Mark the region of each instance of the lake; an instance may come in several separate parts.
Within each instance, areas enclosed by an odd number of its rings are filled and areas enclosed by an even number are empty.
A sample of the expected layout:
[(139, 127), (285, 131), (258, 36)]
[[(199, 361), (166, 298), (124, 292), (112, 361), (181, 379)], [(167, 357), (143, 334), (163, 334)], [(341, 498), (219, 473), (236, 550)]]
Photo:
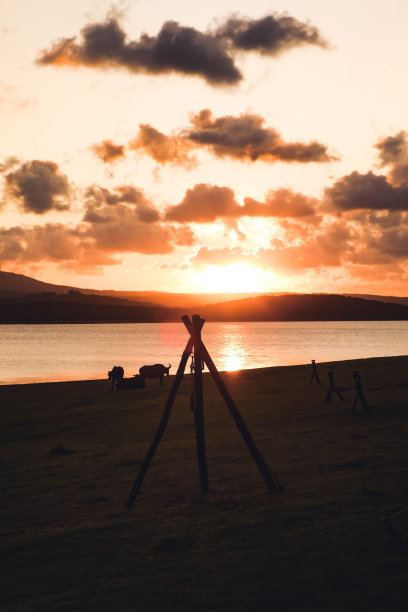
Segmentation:
[[(163, 363), (172, 365), (171, 374), (175, 373), (189, 336), (182, 322), (157, 324), (112, 324), (0, 325), (1, 343), (0, 384), (96, 379), (106, 378), (107, 372), (114, 365), (124, 366), (125, 376), (132, 376), (144, 364)], [(310, 363), (313, 358), (318, 362), (408, 354), (408, 321), (325, 322), (269, 322), (205, 323), (202, 333), (202, 338), (216, 366), (220, 371)]]

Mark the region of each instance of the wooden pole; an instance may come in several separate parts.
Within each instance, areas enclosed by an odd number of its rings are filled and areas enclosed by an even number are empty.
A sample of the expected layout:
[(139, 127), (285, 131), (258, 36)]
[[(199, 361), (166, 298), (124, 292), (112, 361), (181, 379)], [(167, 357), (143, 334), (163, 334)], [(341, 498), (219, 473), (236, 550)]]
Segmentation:
[(364, 409), (366, 412), (370, 412), (370, 408), (366, 400), (362, 391), (362, 385), (360, 376), (359, 371), (353, 371), (353, 376), (355, 384), (356, 390), (356, 394), (351, 410), (351, 412), (353, 415), (358, 399), (360, 399)]
[(145, 476), (165, 430), (171, 411), (176, 394), (184, 373), (185, 367), (192, 350), (193, 344), (193, 338), (191, 337), (188, 341), (181, 358), (180, 363), (167, 400), (160, 424), (146, 456), (140, 469), (136, 480), (126, 503), (126, 508), (131, 508), (139, 491)]
[(315, 379), (318, 384), (320, 384), (320, 380), (318, 375), (316, 367), (315, 360), (312, 360), (312, 375), (310, 381), (310, 383), (312, 383), (314, 379)]
[(204, 420), (203, 391), (202, 372), (202, 365), (201, 348), (202, 344), (201, 337), (201, 331), (204, 321), (197, 315), (193, 315), (192, 320), (193, 329), (192, 334), (194, 345), (194, 362), (195, 366), (194, 371), (194, 416), (196, 431), (197, 455), (201, 488), (202, 494), (207, 494), (209, 490), (208, 476), (205, 449)]
[(345, 399), (341, 394), (340, 390), (335, 386), (334, 381), (333, 372), (328, 370), (329, 386), (328, 392), (326, 398), (326, 402), (330, 402), (331, 400), (332, 392), (335, 392), (343, 402)]
[(201, 352), (203, 360), (207, 366), (214, 379), (217, 386), (230, 412), (235, 421), (236, 425), (242, 436), (266, 484), (271, 492), (284, 489), (270, 471), (263, 457), (256, 446), (246, 426), (244, 421), (230, 395), (225, 384), (220, 375), (208, 352), (203, 343), (201, 343)]

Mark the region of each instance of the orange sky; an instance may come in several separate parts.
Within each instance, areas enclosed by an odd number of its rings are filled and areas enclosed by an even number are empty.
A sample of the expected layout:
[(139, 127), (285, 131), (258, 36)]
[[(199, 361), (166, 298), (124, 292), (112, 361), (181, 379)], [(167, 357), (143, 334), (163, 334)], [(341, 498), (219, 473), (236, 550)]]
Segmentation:
[(1, 9), (0, 146), (1, 195), (0, 246), (1, 269), (26, 274), (48, 282), (103, 289), (181, 291), (251, 291), (350, 292), (408, 295), (408, 215), (407, 40), (408, 4), (402, 0), (384, 2), (368, 0), (274, 2), (233, 0), (209, 0), (203, 5), (182, 0), (140, 0), (134, 3), (85, 0), (34, 3), (28, 0), (3, 0)]

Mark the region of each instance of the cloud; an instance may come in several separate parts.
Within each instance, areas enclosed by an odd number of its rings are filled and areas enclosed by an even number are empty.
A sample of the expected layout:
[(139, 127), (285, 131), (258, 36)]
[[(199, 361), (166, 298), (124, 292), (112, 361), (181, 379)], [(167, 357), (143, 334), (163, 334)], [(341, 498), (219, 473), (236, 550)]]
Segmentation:
[(191, 264), (197, 268), (202, 269), (209, 265), (223, 266), (235, 263), (243, 263), (264, 269), (287, 274), (298, 274), (303, 271), (346, 266), (358, 249), (360, 237), (358, 233), (346, 220), (333, 218), (312, 233), (305, 235), (299, 226), (297, 236), (293, 235), (289, 238), (283, 233), (281, 238), (272, 238), (269, 248), (260, 248), (255, 253), (251, 253), (242, 248), (235, 247), (231, 248), (213, 249), (205, 247), (200, 248), (191, 260)]
[(243, 215), (255, 217), (296, 218), (310, 216), (315, 216), (319, 203), (317, 199), (306, 196), (300, 193), (296, 193), (288, 189), (281, 188), (277, 190), (269, 192), (264, 202), (260, 202), (250, 198), (245, 198), (245, 203), (242, 210)]
[(129, 207), (119, 204), (114, 215), (106, 218), (104, 222), (87, 220), (72, 228), (62, 224), (49, 224), (27, 228), (14, 227), (10, 228), (0, 228), (0, 258), (3, 263), (10, 262), (22, 264), (37, 262), (56, 262), (66, 269), (74, 269), (81, 273), (95, 273), (103, 266), (121, 264), (120, 256), (124, 253), (138, 253), (152, 255), (168, 254), (174, 251), (174, 245), (183, 246), (191, 246), (195, 240), (194, 234), (187, 228), (176, 228), (169, 224), (153, 223), (146, 224), (139, 219), (137, 211)]
[(130, 148), (134, 150), (141, 150), (162, 165), (168, 163), (190, 167), (194, 165), (195, 161), (190, 152), (194, 145), (184, 138), (176, 135), (172, 136), (167, 136), (148, 124), (139, 124), (139, 132), (136, 138), (129, 143)]
[(235, 17), (230, 18), (217, 29), (219, 35), (230, 40), (235, 49), (243, 51), (257, 51), (265, 55), (275, 56), (287, 50), (304, 45), (313, 45), (328, 49), (328, 43), (321, 35), (317, 28), (307, 23), (302, 22), (286, 14), (281, 15), (273, 14), (259, 19), (254, 19)]
[(104, 23), (87, 25), (81, 32), (82, 40), (78, 45), (75, 37), (58, 40), (48, 51), (41, 52), (38, 63), (44, 65), (86, 66), (106, 69), (123, 68), (133, 73), (162, 74), (174, 72), (186, 75), (203, 77), (211, 85), (234, 84), (241, 80), (242, 76), (228, 53), (223, 39), (210, 33), (202, 33), (191, 27), (184, 27), (173, 21), (165, 22), (157, 36), (142, 34), (138, 41), (126, 41), (126, 35), (114, 17)]
[(361, 209), (384, 210), (408, 210), (408, 184), (403, 184), (395, 187), (387, 181), (386, 177), (369, 172), (363, 175), (355, 171), (349, 175), (345, 176), (340, 179), (331, 187), (325, 189), (325, 195), (329, 203), (338, 211), (348, 211)]
[(102, 266), (119, 264), (123, 253), (137, 253), (151, 255), (169, 254), (174, 251), (175, 246), (192, 246), (196, 239), (192, 230), (187, 226), (175, 226), (171, 223), (161, 222), (159, 212), (146, 197), (143, 191), (133, 186), (120, 186), (110, 191), (94, 184), (86, 192), (83, 218), (75, 227), (57, 223), (24, 227), (0, 228), (0, 261), (24, 264), (31, 262), (56, 262), (62, 267), (84, 273), (96, 273)]
[(381, 166), (389, 166), (390, 170), (388, 178), (393, 185), (399, 186), (404, 183), (408, 183), (408, 134), (404, 131), (400, 131), (397, 135), (385, 138), (377, 143), (376, 146), (379, 152)]
[[(105, 223), (125, 210), (132, 210), (132, 215), (136, 216), (138, 220), (144, 223), (154, 223), (159, 220), (160, 214), (153, 204), (147, 199), (143, 191), (133, 186), (120, 186), (111, 191), (95, 185), (86, 190), (86, 202), (84, 220), (93, 223)], [(120, 204), (130, 204), (132, 207), (123, 208), (117, 206)]]
[(190, 260), (192, 266), (196, 269), (204, 269), (209, 265), (226, 266), (232, 264), (260, 264), (256, 256), (247, 252), (240, 248), (228, 248), (213, 249), (206, 247), (201, 247)]
[(91, 148), (96, 155), (100, 159), (105, 163), (112, 163), (120, 159), (125, 157), (125, 149), (124, 145), (118, 145), (109, 140), (105, 140), (100, 143), (92, 145)]
[(187, 190), (184, 198), (180, 204), (168, 207), (165, 213), (166, 220), (182, 223), (194, 222), (199, 223), (209, 223), (221, 218), (226, 219), (236, 219), (247, 216), (254, 217), (294, 218), (316, 215), (316, 209), (319, 203), (316, 199), (308, 197), (302, 194), (293, 192), (287, 188), (269, 192), (264, 202), (259, 202), (251, 198), (245, 198), (244, 205), (239, 205), (235, 198), (233, 190), (228, 187), (222, 187), (205, 184), (198, 184), (192, 189)]
[(139, 129), (139, 134), (130, 144), (130, 148), (142, 150), (160, 164), (171, 163), (181, 165), (192, 165), (195, 161), (191, 154), (192, 149), (206, 148), (218, 158), (228, 157), (243, 161), (250, 161), (254, 162), (258, 159), (269, 163), (282, 162), (309, 163), (313, 162), (322, 163), (338, 160), (335, 156), (329, 154), (326, 146), (316, 141), (310, 143), (294, 142), (285, 142), (278, 131), (264, 126), (264, 120), (261, 116), (247, 113), (237, 117), (229, 116), (214, 118), (209, 109), (204, 109), (191, 117), (192, 128), (185, 128), (169, 136), (165, 135), (148, 124), (140, 124)]
[(221, 187), (204, 184), (198, 184), (192, 189), (188, 189), (183, 200), (180, 204), (168, 208), (165, 214), (165, 219), (171, 221), (176, 221), (180, 223), (194, 222), (201, 223), (209, 223), (221, 217), (237, 217), (241, 216), (242, 208), (235, 200), (233, 190), (228, 187)]
[(44, 261), (51, 262), (56, 262), (63, 267), (94, 271), (95, 267), (120, 263), (115, 258), (97, 249), (91, 240), (81, 236), (75, 231), (62, 224), (47, 224), (43, 226), (35, 226), (31, 228), (18, 228), (0, 229), (0, 256), (2, 261), (23, 263)]
[(125, 69), (133, 73), (164, 74), (173, 72), (185, 75), (203, 77), (210, 85), (233, 85), (242, 80), (243, 76), (235, 64), (235, 54), (256, 51), (264, 55), (275, 56), (286, 50), (306, 44), (327, 48), (327, 44), (315, 27), (299, 21), (288, 15), (270, 15), (258, 20), (235, 17), (228, 19), (214, 30), (200, 31), (192, 27), (183, 26), (174, 21), (168, 21), (163, 24), (156, 37), (143, 33), (138, 40), (128, 40), (115, 15), (111, 14), (104, 23), (89, 24), (82, 29), (80, 42), (76, 37), (60, 39), (50, 49), (42, 51), (37, 61), (41, 65), (69, 66), (73, 67), (84, 66), (103, 69)]
[(273, 161), (296, 162), (300, 163), (315, 162), (327, 162), (336, 159), (328, 154), (326, 146), (316, 142), (306, 144), (298, 142), (285, 142), (276, 129), (264, 127), (264, 120), (261, 116), (253, 114), (243, 114), (238, 117), (228, 116), (213, 118), (211, 111), (208, 109), (204, 109), (199, 113), (193, 116), (191, 120), (194, 129), (187, 132), (187, 138), (198, 145), (208, 147), (218, 158), (227, 156), (239, 159)]
[(10, 157), (6, 157), (2, 163), (0, 163), (0, 173), (4, 173), (10, 170), (14, 167), (18, 165), (20, 163), (20, 159), (18, 157), (12, 156), (8, 156)]
[(5, 181), (6, 185), (5, 189), (6, 197), (16, 201), (24, 212), (32, 212), (38, 214), (43, 214), (51, 210), (58, 210), (60, 211), (69, 209), (69, 204), (70, 190), (68, 180), (66, 176), (60, 172), (58, 166), (54, 162), (34, 160), (22, 164), (19, 168), (9, 173), (5, 177)]

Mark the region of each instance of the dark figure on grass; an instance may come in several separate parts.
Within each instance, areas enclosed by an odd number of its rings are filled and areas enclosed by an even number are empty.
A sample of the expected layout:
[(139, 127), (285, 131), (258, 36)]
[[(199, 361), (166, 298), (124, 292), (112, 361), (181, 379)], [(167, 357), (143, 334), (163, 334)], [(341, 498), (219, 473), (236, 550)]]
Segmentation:
[(145, 380), (146, 379), (150, 379), (159, 378), (160, 380), (161, 386), (163, 386), (163, 379), (164, 375), (169, 375), (169, 369), (171, 368), (171, 364), (167, 367), (162, 364), (156, 364), (154, 365), (147, 365), (143, 366), (139, 369), (139, 373), (141, 377)]
[(118, 385), (119, 382), (123, 380), (124, 375), (124, 371), (123, 367), (114, 365), (116, 366), (113, 366), (112, 370), (108, 372), (108, 379), (112, 381), (112, 390), (116, 389)]

